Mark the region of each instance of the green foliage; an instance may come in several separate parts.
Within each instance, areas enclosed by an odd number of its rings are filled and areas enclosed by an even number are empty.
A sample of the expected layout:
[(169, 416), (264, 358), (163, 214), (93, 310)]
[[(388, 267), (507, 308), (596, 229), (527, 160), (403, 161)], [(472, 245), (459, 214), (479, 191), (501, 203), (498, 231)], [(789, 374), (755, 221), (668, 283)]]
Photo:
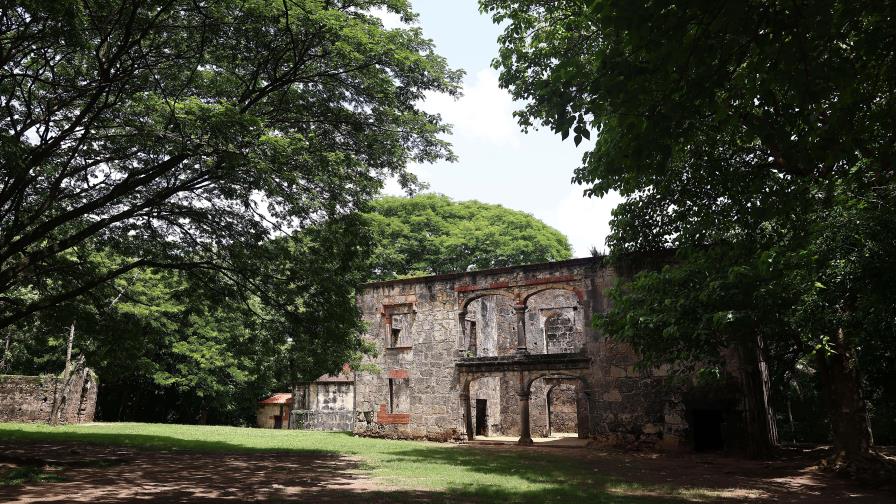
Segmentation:
[[(218, 269), (239, 280), (238, 258), (252, 255), (273, 233), (302, 228), (356, 211), (378, 193), (386, 176), (395, 176), (408, 187), (416, 183), (405, 164), (453, 157), (440, 134), (449, 131), (439, 118), (417, 108), (426, 91), (457, 94), (461, 73), (450, 69), (418, 28), (386, 29), (370, 9), (382, 7), (407, 19), (415, 18), (407, 0), (365, 1), (272, 0), (197, 2), (186, 0), (141, 2), (95, 0), (85, 1), (4, 3), (0, 10), (0, 40), (4, 49), (0, 71), (0, 305), (0, 329), (77, 296), (139, 268)], [(116, 261), (93, 263), (98, 252), (114, 249)], [(243, 289), (258, 287), (244, 280)]]
[(362, 340), (353, 289), (366, 278), (367, 238), (356, 215), (393, 175), (408, 189), (417, 185), (406, 164), (454, 158), (441, 134), (449, 130), (440, 118), (417, 107), (427, 92), (458, 94), (461, 72), (450, 69), (418, 27), (387, 29), (370, 11), (379, 7), (411, 21), (415, 18), (408, 1), (226, 0), (216, 2), (91, 0), (5, 3), (0, 8), (0, 246), (0, 331), (4, 331), (1, 365), (19, 372), (59, 372), (68, 326), (76, 324), (75, 353), (84, 355), (101, 378), (100, 413), (103, 417), (193, 421), (198, 418), (237, 423), (250, 414), (260, 394), (337, 370), (371, 349)]
[(748, 266), (753, 259), (750, 248), (731, 245), (700, 250), (682, 250), (665, 265), (638, 272), (631, 281), (622, 283), (611, 291), (612, 308), (607, 315), (596, 319), (598, 327), (615, 338), (633, 345), (642, 357), (641, 365), (647, 367), (671, 363), (676, 364), (678, 371), (690, 373), (704, 367), (719, 367), (723, 365), (719, 350), (738, 340), (745, 340), (758, 333), (779, 344), (798, 339), (777, 309), (789, 302), (785, 292), (778, 291), (770, 284), (776, 280), (776, 273), (760, 265)]
[(599, 323), (609, 334), (634, 344), (649, 362), (714, 363), (718, 349), (752, 333), (766, 336), (776, 390), (786, 393), (796, 365), (815, 354), (831, 355), (830, 337), (842, 330), (848, 346), (857, 350), (864, 373), (866, 394), (885, 411), (893, 411), (894, 355), (889, 351), (895, 326), (893, 289), (896, 284), (896, 243), (893, 220), (896, 99), (893, 6), (890, 2), (827, 0), (808, 4), (786, 0), (734, 2), (681, 1), (649, 3), (613, 1), (480, 0), (482, 8), (505, 26), (495, 66), (501, 69), (500, 83), (526, 105), (517, 115), (524, 128), (541, 122), (565, 138), (572, 133), (577, 144), (591, 130), (597, 138), (574, 177), (598, 195), (615, 189), (627, 198), (614, 212), (609, 246), (617, 259), (642, 251), (675, 248), (679, 251), (675, 262), (641, 274), (614, 294), (614, 309)]
[(475, 201), (454, 202), (445, 196), (434, 194), (423, 194), (412, 197), (385, 197), (375, 200), (366, 214), (375, 244), (372, 261), (372, 277), (378, 279), (437, 274), (567, 259), (571, 257), (571, 248), (565, 236), (529, 214)]
[(704, 139), (715, 148), (706, 154), (717, 161), (714, 168), (729, 171), (728, 160), (737, 153), (751, 158), (751, 171), (783, 174), (795, 177), (825, 176), (850, 170), (862, 158), (872, 161), (870, 169), (891, 168), (895, 146), (888, 140), (894, 129), (896, 74), (892, 70), (893, 6), (888, 2), (827, 0), (806, 4), (789, 0), (724, 3), (688, 0), (647, 4), (619, 1), (480, 0), (481, 7), (505, 27), (495, 65), (501, 69), (501, 84), (526, 105), (518, 114), (524, 127), (539, 121), (565, 136), (591, 130), (597, 133), (595, 145), (577, 174), (577, 180), (593, 184), (598, 195), (615, 188), (628, 196), (663, 182), (673, 159), (703, 148)]
[[(219, 271), (136, 270), (73, 301), (43, 311), (29, 324), (18, 324), (8, 357), (9, 368), (20, 373), (58, 372), (64, 366), (65, 344), (69, 324), (75, 323), (74, 354), (84, 356), (100, 377), (99, 419), (152, 419), (161, 421), (241, 423), (252, 422), (256, 400), (269, 392), (340, 369), (345, 362), (356, 362), (370, 349), (360, 336), (362, 328), (354, 301), (354, 288), (364, 279), (367, 253), (365, 234), (359, 216), (350, 216), (270, 241), (239, 269), (255, 273), (246, 279), (253, 282), (268, 281), (260, 295), (248, 294)], [(95, 261), (116, 260), (106, 256)]]

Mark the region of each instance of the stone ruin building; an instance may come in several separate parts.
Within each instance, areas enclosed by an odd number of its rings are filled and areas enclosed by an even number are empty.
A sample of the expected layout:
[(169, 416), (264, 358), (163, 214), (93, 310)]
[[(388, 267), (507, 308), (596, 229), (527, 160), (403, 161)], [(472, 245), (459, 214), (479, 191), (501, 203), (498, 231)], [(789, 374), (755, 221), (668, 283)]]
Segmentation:
[[(675, 448), (689, 444), (687, 417), (704, 419), (700, 412), (687, 412), (681, 391), (670, 379), (667, 368), (640, 370), (635, 367), (639, 357), (628, 346), (608, 339), (591, 326), (592, 317), (608, 309), (606, 293), (615, 283), (618, 274), (598, 257), (378, 282), (365, 285), (357, 300), (368, 328), (367, 338), (376, 344), (379, 354), (370, 360), (381, 372), (355, 374), (355, 433), (362, 435), (443, 440), (468, 440), (483, 436), (515, 436), (521, 444), (532, 444), (532, 438), (568, 434), (609, 444), (656, 448)], [(721, 426), (710, 417), (708, 430), (721, 430)]]
[(93, 422), (97, 400), (97, 381), (93, 371), (84, 365), (83, 360), (77, 360), (74, 365), (67, 381), (63, 381), (62, 377), (50, 375), (33, 376), (13, 375), (0, 375), (0, 422), (52, 422), (54, 409), (57, 416), (57, 422), (61, 424), (72, 424)]
[(309, 430), (348, 431), (352, 430), (355, 413), (354, 402), (354, 374), (346, 364), (340, 373), (323, 375), (313, 382), (300, 385), (295, 390), (295, 402), (290, 421), (292, 428)]

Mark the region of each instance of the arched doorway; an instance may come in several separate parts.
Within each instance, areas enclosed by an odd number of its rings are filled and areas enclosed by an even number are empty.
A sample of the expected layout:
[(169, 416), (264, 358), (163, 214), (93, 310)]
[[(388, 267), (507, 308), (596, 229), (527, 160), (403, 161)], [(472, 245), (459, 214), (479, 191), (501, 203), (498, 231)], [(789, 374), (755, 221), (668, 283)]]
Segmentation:
[(572, 437), (578, 435), (579, 410), (580, 406), (576, 389), (577, 382), (570, 380), (564, 380), (548, 387), (546, 394), (546, 437)]
[[(585, 381), (580, 376), (566, 375), (546, 375), (532, 379), (529, 383), (529, 406), (530, 436), (537, 438), (549, 438), (570, 437), (587, 438), (590, 432), (589, 397)], [(520, 443), (525, 444), (525, 435)]]

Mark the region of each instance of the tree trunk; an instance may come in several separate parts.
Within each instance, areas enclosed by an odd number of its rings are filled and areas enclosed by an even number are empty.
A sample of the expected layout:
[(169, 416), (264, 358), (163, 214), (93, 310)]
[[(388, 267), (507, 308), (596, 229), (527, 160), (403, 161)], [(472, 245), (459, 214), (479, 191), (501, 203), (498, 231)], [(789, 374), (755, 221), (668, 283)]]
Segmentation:
[(846, 340), (842, 327), (837, 332), (832, 341), (832, 352), (828, 354), (818, 352), (818, 363), (820, 379), (826, 392), (835, 452), (832, 459), (835, 464), (857, 462), (870, 455), (870, 450), (873, 442), (866, 404), (862, 396), (860, 377), (853, 348)]
[(10, 351), (11, 345), (12, 331), (9, 327), (5, 331), (6, 334), (5, 339), (4, 351), (2, 360), (0, 360), (0, 373), (5, 372)]
[(746, 452), (753, 457), (767, 457), (773, 454), (779, 446), (778, 435), (775, 416), (770, 400), (770, 381), (768, 368), (765, 356), (765, 348), (763, 338), (757, 333), (753, 337), (745, 339), (738, 344), (738, 352), (740, 363), (740, 371), (739, 376), (743, 393), (742, 405), (746, 434)]
[(121, 422), (123, 414), (125, 407), (126, 401), (129, 395), (129, 389), (126, 384), (126, 381), (122, 389), (120, 402), (117, 415), (116, 421)]
[(69, 384), (69, 380), (71, 373), (71, 357), (73, 341), (75, 330), (75, 323), (73, 322), (70, 327), (69, 335), (67, 341), (67, 348), (65, 366), (62, 377), (61, 386), (57, 386), (57, 389), (54, 395), (54, 401), (51, 409), (51, 413), (49, 421), (51, 425), (55, 426), (59, 424), (59, 417), (65, 406), (67, 388)]

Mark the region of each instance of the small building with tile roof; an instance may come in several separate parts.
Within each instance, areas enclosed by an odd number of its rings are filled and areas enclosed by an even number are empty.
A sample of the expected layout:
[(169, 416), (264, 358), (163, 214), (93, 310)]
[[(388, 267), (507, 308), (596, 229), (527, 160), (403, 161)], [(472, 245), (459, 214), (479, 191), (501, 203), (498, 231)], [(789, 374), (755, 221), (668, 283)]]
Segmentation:
[(287, 428), (311, 430), (348, 431), (352, 430), (354, 417), (354, 374), (347, 363), (339, 373), (322, 375), (312, 382), (299, 384), (293, 393), (286, 392), (274, 394), (260, 401), (257, 416), (258, 426), (264, 428)]

